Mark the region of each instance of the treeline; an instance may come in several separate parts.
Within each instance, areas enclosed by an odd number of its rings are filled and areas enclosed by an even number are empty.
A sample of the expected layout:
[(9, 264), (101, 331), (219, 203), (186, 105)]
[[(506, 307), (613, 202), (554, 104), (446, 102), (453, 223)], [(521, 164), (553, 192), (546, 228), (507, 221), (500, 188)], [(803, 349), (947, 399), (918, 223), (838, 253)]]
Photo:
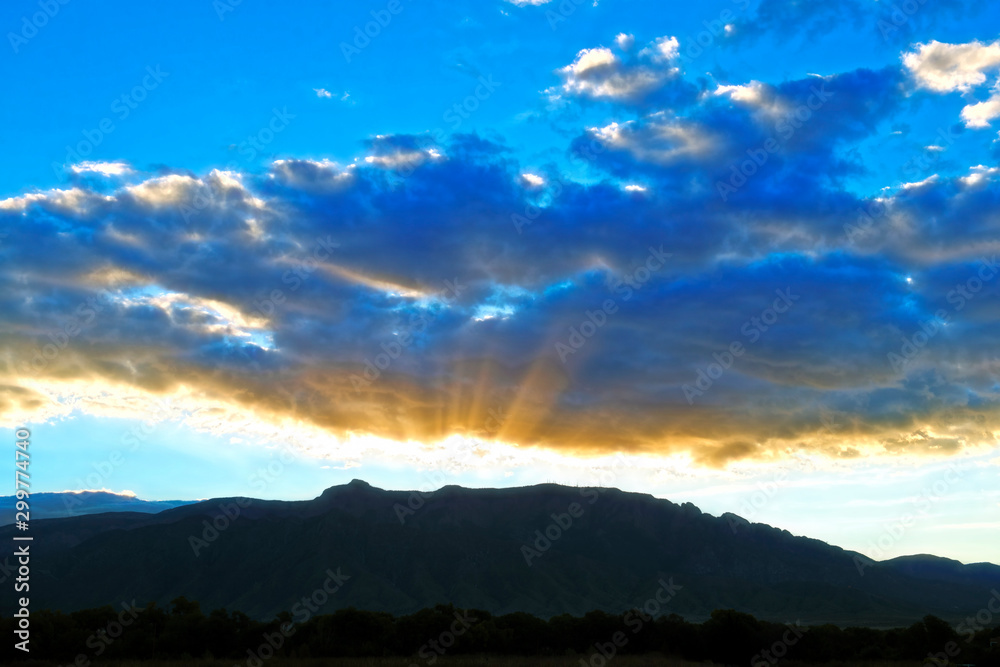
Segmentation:
[[(167, 611), (152, 604), (131, 609), (106, 607), (69, 613), (37, 611), (30, 615), (30, 658), (83, 667), (109, 659), (123, 660), (212, 658), (232, 660), (249, 667), (258, 667), (272, 656), (319, 657), (402, 656), (428, 666), (443, 654), (550, 655), (576, 654), (589, 665), (600, 665), (614, 655), (656, 653), (691, 660), (737, 665), (771, 665), (782, 659), (810, 662), (865, 660), (920, 660), (929, 665), (973, 663), (980, 667), (1000, 666), (1000, 649), (989, 650), (989, 638), (1000, 633), (996, 628), (960, 635), (946, 622), (930, 615), (909, 627), (896, 629), (845, 628), (829, 625), (807, 627), (766, 622), (733, 610), (717, 610), (708, 621), (695, 625), (676, 615), (650, 617), (637, 610), (618, 615), (595, 611), (578, 618), (563, 614), (546, 621), (524, 613), (499, 615), (441, 605), (399, 618), (387, 613), (348, 609), (298, 620), (286, 612), (269, 622), (257, 621), (240, 612), (217, 610), (205, 615), (197, 603), (178, 597)], [(0, 652), (5, 662), (29, 655), (15, 649), (8, 638)], [(0, 618), (3, 637), (16, 637), (17, 618)]]

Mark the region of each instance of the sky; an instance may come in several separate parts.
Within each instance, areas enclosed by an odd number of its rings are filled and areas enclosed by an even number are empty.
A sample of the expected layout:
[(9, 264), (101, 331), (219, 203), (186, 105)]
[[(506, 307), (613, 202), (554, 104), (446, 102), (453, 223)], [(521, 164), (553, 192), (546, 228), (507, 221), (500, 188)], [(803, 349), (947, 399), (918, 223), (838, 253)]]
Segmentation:
[(19, 426), (32, 430), (32, 491), (104, 489), (154, 500), (236, 496), (306, 500), (356, 477), (389, 489), (519, 486), (544, 482), (615, 486), (777, 526), (882, 559), (918, 552), (999, 564), (1000, 492), (1000, 361), (996, 346), (1000, 275), (1000, 10), (986, 2), (726, 0), (670, 6), (643, 0), (398, 0), (338, 3), (184, 0), (167, 4), (17, 0), (0, 6), (0, 74), (10, 90), (0, 119), (0, 420), (11, 438)]

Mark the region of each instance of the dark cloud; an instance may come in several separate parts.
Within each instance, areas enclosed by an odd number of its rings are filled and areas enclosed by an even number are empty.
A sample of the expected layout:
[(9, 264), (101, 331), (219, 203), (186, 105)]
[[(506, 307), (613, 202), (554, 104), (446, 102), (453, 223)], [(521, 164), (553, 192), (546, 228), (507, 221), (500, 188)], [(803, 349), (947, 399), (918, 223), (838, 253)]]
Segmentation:
[(948, 21), (976, 15), (989, 5), (985, 0), (949, 0), (933, 3), (914, 0), (907, 2), (872, 2), (865, 0), (842, 0), (836, 3), (806, 2), (795, 0), (762, 0), (748, 17), (735, 20), (732, 37), (727, 40), (731, 45), (741, 45), (771, 36), (780, 39), (797, 39), (803, 43), (812, 42), (845, 27), (859, 33), (869, 33), (873, 42), (896, 46), (918, 41), (930, 30), (940, 29), (942, 24)]
[[(43, 403), (42, 394), (17, 378), (43, 383), (74, 379), (165, 394), (182, 386), (267, 419), (292, 417), (331, 431), (430, 441), (456, 433), (574, 451), (686, 452), (703, 465), (777, 456), (794, 446), (843, 457), (873, 447), (888, 454), (950, 452), (979, 442), (992, 427), (998, 393), (990, 347), (1000, 277), (981, 281), (960, 307), (951, 293), (974, 277), (995, 251), (998, 180), (990, 168), (902, 189), (878, 199), (861, 198), (842, 187), (843, 178), (862, 169), (844, 151), (892, 121), (903, 96), (898, 68), (704, 92), (680, 113), (650, 113), (580, 135), (570, 150), (602, 177), (588, 185), (571, 181), (552, 166), (538, 179), (527, 178), (504, 144), (471, 134), (449, 137), (381, 136), (364, 145), (366, 154), (347, 166), (328, 161), (281, 160), (265, 174), (159, 172), (98, 185), (76, 178), (71, 189), (33, 194), (0, 202), (0, 318), (6, 351), (0, 406), (10, 412)], [(717, 185), (755, 156), (763, 162), (724, 198)]]

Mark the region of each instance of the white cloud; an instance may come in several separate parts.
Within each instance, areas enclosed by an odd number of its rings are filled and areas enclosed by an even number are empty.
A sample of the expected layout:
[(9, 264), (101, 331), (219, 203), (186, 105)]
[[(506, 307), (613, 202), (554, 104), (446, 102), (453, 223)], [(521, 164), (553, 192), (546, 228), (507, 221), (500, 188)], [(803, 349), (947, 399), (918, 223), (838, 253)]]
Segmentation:
[(674, 120), (666, 121), (662, 114), (654, 114), (642, 126), (634, 121), (622, 123), (614, 122), (599, 128), (588, 128), (590, 132), (604, 144), (617, 149), (627, 151), (640, 161), (664, 165), (672, 163), (680, 159), (696, 159), (704, 156), (713, 150), (715, 143), (709, 135), (696, 126)]
[(325, 158), (321, 160), (296, 159), (292, 160), (275, 160), (271, 167), (271, 177), (293, 186), (305, 188), (315, 187), (322, 188), (334, 188), (347, 185), (352, 181), (356, 165), (350, 164), (343, 168), (340, 164)]
[(660, 37), (642, 51), (640, 55), (646, 55), (652, 58), (656, 62), (667, 62), (675, 59), (679, 52), (679, 42), (676, 37)]
[(137, 494), (130, 490), (124, 490), (119, 492), (103, 487), (99, 489), (68, 489), (61, 492), (62, 493), (82, 494), (85, 493), (104, 493), (117, 496), (131, 498), (138, 498)]
[[(679, 42), (673, 37), (662, 37), (640, 52), (639, 57), (646, 60), (646, 64), (626, 64), (607, 47), (598, 47), (580, 50), (571, 64), (556, 71), (565, 79), (562, 89), (564, 93), (605, 99), (622, 100), (634, 97), (661, 85), (668, 79), (678, 74), (680, 69), (666, 65), (677, 58)], [(632, 38), (627, 35), (619, 35), (616, 40), (620, 47)]]
[(25, 212), (27, 207), (33, 203), (37, 203), (59, 208), (78, 213), (84, 213), (93, 205), (102, 202), (103, 198), (92, 192), (75, 187), (67, 189), (54, 189), (41, 193), (29, 193), (22, 196), (0, 200), (0, 210), (16, 211)]
[(989, 44), (974, 41), (962, 44), (951, 44), (932, 41), (926, 44), (917, 44), (917, 51), (903, 54), (903, 63), (913, 75), (920, 86), (939, 92), (966, 91), (985, 82), (986, 78), (984, 71), (1000, 67), (1000, 41)]
[(561, 71), (574, 76), (582, 76), (599, 68), (618, 64), (620, 62), (616, 56), (608, 49), (604, 47), (597, 47), (599, 48), (584, 49), (579, 52), (576, 59), (571, 65), (564, 67)]
[(537, 187), (541, 186), (545, 184), (545, 180), (541, 177), (534, 174), (529, 173), (525, 173), (520, 176), (531, 186)]
[(754, 104), (758, 104), (762, 101), (764, 89), (764, 85), (760, 82), (756, 81), (752, 81), (744, 85), (720, 85), (714, 92), (715, 95), (729, 95), (732, 100)]
[(991, 95), (987, 100), (970, 105), (965, 106), (961, 112), (961, 116), (967, 128), (984, 128), (989, 126), (991, 120), (1000, 116), (1000, 89)]
[(631, 50), (635, 42), (634, 36), (631, 34), (621, 33), (616, 36), (616, 43), (619, 49), (623, 51), (627, 51)]
[(324, 98), (332, 98), (332, 93), (327, 90), (323, 88), (313, 89), (316, 93), (317, 97)]
[(550, 0), (505, 0), (508, 2), (517, 6), (538, 6), (546, 4), (552, 1)]
[(131, 166), (124, 162), (110, 162), (86, 161), (81, 163), (71, 166), (71, 170), (75, 173), (93, 172), (108, 176), (118, 176), (133, 173)]
[(200, 185), (198, 180), (189, 176), (176, 174), (172, 174), (165, 176), (151, 179), (135, 186), (131, 186), (125, 189), (143, 203), (151, 205), (175, 205), (188, 200), (194, 188)]
[(371, 165), (389, 169), (394, 169), (404, 167), (411, 167), (421, 164), (429, 159), (437, 160), (444, 157), (438, 150), (432, 148), (425, 151), (423, 150), (397, 151), (390, 154), (366, 156), (364, 161)]
[(922, 188), (934, 184), (939, 180), (938, 174), (934, 174), (920, 181), (904, 183), (900, 186), (904, 190), (909, 190)]
[(1000, 172), (1000, 168), (994, 167), (990, 168), (983, 165), (978, 165), (970, 168), (971, 174), (967, 176), (958, 179), (967, 187), (972, 187), (977, 185), (996, 173)]
[(22, 196), (7, 198), (0, 201), (0, 210), (15, 211), (23, 212), (29, 204), (37, 201), (44, 202), (47, 198), (45, 194), (39, 193), (30, 193)]

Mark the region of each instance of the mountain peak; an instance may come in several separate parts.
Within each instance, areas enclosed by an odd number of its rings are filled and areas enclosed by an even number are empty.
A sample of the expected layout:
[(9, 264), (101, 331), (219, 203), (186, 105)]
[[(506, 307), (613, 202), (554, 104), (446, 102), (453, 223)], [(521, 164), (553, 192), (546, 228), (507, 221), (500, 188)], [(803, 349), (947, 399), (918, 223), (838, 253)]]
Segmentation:
[(323, 491), (320, 498), (327, 499), (346, 493), (352, 494), (363, 493), (368, 493), (374, 491), (382, 491), (364, 480), (356, 478), (345, 484), (342, 484), (329, 487)]

